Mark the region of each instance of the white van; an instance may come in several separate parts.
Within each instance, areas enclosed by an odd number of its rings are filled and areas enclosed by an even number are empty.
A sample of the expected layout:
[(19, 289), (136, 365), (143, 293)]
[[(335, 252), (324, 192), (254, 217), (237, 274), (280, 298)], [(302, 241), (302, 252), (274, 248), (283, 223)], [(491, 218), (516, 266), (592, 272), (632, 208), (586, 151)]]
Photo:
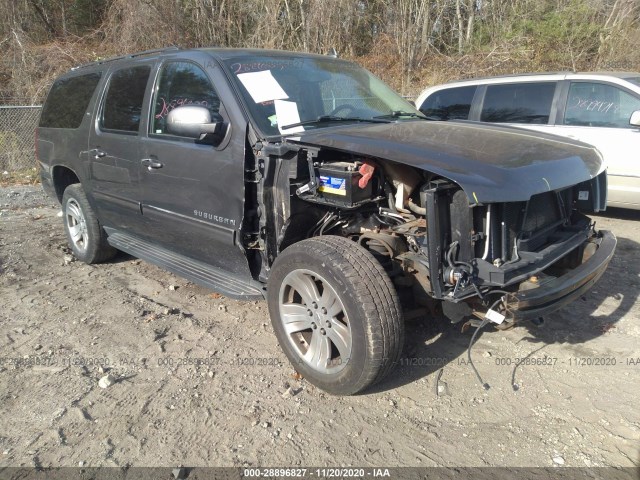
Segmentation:
[(640, 73), (549, 73), (505, 76), (453, 82), (428, 88), (417, 98), (416, 105), (426, 116), (439, 120), (466, 120), (482, 122), (501, 123), (564, 136), (591, 144), (600, 150), (608, 166), (608, 206), (640, 209)]

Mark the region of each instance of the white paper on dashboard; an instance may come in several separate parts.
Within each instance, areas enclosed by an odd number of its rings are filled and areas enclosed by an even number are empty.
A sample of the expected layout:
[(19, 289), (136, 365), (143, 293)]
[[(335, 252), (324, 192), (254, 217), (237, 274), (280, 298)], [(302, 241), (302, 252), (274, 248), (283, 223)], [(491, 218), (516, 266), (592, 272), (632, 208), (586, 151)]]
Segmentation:
[(288, 129), (283, 129), (282, 126), (284, 126), (300, 122), (300, 118), (296, 102), (291, 101), (275, 100), (274, 102), (278, 126), (280, 133), (297, 133), (305, 131), (303, 126), (292, 127)]
[(240, 80), (256, 103), (280, 99), (285, 99), (289, 98), (276, 79), (272, 75), (270, 70), (244, 73), (236, 75)]

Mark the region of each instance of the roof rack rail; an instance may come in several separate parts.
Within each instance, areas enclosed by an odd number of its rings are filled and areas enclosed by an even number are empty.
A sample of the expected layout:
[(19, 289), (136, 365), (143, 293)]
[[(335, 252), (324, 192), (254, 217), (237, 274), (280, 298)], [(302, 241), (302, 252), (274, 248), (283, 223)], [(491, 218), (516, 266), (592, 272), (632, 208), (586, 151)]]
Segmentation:
[(103, 64), (119, 60), (124, 59), (134, 58), (142, 56), (168, 52), (181, 50), (181, 47), (175, 46), (172, 46), (159, 49), (154, 49), (118, 56), (112, 57), (105, 59), (87, 63), (71, 68), (72, 71), (91, 66)]
[(574, 71), (553, 71), (549, 72), (530, 72), (507, 74), (491, 75), (489, 76), (475, 77), (464, 79), (457, 79), (451, 80), (445, 83), (456, 83), (470, 81), (479, 81), (497, 79), (504, 79), (521, 77), (532, 76), (542, 76), (549, 75), (547, 76), (558, 75), (565, 75), (575, 73)]

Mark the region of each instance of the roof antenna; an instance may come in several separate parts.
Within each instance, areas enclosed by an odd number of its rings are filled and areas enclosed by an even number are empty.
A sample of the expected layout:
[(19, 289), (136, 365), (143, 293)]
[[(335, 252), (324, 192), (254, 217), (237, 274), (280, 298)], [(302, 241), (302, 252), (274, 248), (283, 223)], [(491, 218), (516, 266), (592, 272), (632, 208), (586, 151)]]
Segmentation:
[(338, 58), (338, 54), (335, 48), (333, 46), (327, 53), (326, 55), (331, 57), (334, 58)]

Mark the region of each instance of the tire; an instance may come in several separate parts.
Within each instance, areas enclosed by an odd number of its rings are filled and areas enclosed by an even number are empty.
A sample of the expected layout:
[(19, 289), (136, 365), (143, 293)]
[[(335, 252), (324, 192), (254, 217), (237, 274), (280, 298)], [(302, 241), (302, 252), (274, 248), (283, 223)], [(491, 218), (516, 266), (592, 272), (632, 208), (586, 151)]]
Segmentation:
[(72, 184), (65, 189), (62, 201), (63, 219), (64, 227), (69, 245), (75, 257), (84, 263), (91, 264), (103, 262), (110, 259), (116, 254), (117, 250), (107, 243), (107, 234), (101, 226), (95, 214), (88, 201), (81, 184)]
[(295, 369), (311, 383), (329, 393), (337, 395), (350, 395), (360, 392), (385, 377), (399, 360), (404, 342), (404, 324), (398, 296), (391, 281), (383, 268), (367, 250), (351, 240), (335, 236), (323, 236), (300, 241), (285, 249), (275, 260), (268, 282), (268, 303), (271, 320), (280, 345)]

